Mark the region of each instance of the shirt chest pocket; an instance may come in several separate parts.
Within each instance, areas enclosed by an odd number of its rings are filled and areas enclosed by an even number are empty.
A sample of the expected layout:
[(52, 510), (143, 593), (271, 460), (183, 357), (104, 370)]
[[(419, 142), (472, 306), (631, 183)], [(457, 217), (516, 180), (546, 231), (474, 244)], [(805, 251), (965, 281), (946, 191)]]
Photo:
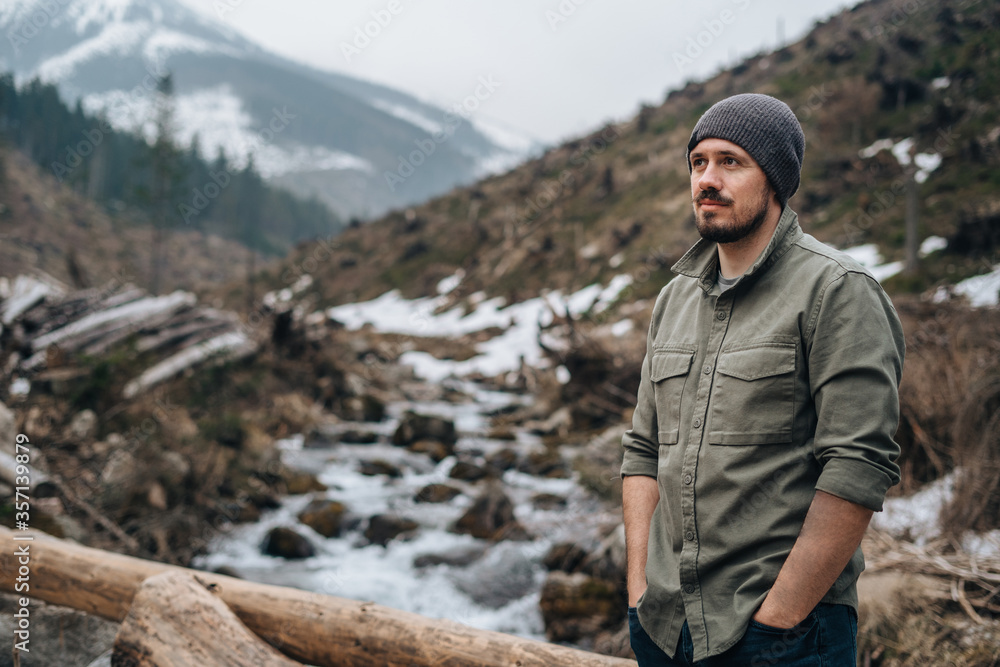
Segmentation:
[(657, 422), (657, 432), (659, 444), (676, 444), (678, 440), (681, 403), (694, 355), (694, 349), (671, 348), (654, 351), (651, 359), (650, 378), (654, 388)]
[(710, 444), (725, 445), (745, 445), (790, 443), (792, 439), (795, 404), (796, 343), (771, 341), (757, 345), (743, 344), (739, 348), (722, 351), (718, 359), (717, 370), (710, 403), (708, 440)]

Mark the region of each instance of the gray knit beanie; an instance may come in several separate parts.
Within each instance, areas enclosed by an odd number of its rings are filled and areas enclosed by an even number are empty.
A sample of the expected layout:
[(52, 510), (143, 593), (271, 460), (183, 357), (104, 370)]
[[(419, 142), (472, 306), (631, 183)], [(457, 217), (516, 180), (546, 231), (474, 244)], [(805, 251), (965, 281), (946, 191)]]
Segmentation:
[(803, 157), (805, 140), (801, 126), (793, 112), (784, 102), (763, 94), (739, 94), (722, 100), (715, 104), (704, 113), (694, 128), (687, 146), (686, 161), (691, 172), (690, 151), (705, 138), (717, 138), (731, 141), (746, 150), (761, 167), (775, 191), (782, 207), (798, 188)]

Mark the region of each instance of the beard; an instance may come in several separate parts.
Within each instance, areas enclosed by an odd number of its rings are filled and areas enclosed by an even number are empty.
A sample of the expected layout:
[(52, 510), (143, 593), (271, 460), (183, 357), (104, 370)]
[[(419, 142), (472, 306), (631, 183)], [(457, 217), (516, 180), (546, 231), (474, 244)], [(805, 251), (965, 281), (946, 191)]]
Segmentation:
[[(697, 228), (702, 238), (722, 244), (740, 241), (750, 236), (762, 225), (768, 214), (770, 205), (770, 191), (764, 188), (756, 205), (747, 205), (738, 208), (733, 206), (734, 200), (725, 198), (715, 190), (702, 191), (694, 200), (695, 218)], [(728, 225), (717, 222), (718, 212), (700, 210), (696, 204), (704, 200), (714, 201), (728, 205), (732, 220)]]

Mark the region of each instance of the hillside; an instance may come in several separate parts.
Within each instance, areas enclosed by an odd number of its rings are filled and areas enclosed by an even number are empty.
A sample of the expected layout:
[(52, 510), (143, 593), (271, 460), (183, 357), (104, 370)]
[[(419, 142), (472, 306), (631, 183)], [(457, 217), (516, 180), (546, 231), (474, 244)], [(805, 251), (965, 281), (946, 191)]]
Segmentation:
[(885, 283), (890, 291), (920, 291), (992, 270), (1000, 241), (1000, 125), (997, 120), (1000, 83), (994, 63), (1000, 56), (1000, 9), (995, 4), (931, 0), (917, 4), (884, 0), (861, 4), (818, 25), (803, 39), (778, 51), (749, 58), (736, 67), (670, 93), (661, 105), (643, 107), (634, 119), (568, 142), (513, 170), (343, 233), (334, 244), (304, 245), (286, 259), (283, 269), (265, 277), (275, 287), (285, 287), (307, 271), (316, 279), (310, 289), (321, 305), (367, 300), (396, 287), (409, 297), (433, 294), (437, 282), (462, 268), (465, 277), (453, 300), (481, 291), (517, 302), (550, 287), (573, 291), (596, 281), (606, 285), (618, 273), (634, 276), (633, 297), (653, 296), (670, 277), (669, 267), (695, 239), (683, 150), (694, 122), (715, 100), (743, 91), (776, 95), (792, 106), (804, 127), (807, 143), (801, 190), (790, 200), (806, 231), (841, 248), (874, 243), (886, 262), (903, 256), (904, 170), (894, 155), (911, 143), (924, 173), (918, 176), (920, 238), (938, 236), (948, 240), (947, 249), (925, 258), (916, 278), (893, 277)]
[[(42, 173), (34, 163), (18, 151), (0, 148), (0, 277), (10, 278), (40, 270), (75, 288), (131, 283), (148, 288), (151, 280), (151, 225), (136, 222), (134, 212), (110, 212), (58, 182), (50, 175)], [(194, 230), (178, 230), (166, 233), (164, 245), (165, 262), (161, 285), (163, 293), (182, 288), (202, 292), (214, 285), (240, 279), (245, 275), (248, 250), (237, 242)]]

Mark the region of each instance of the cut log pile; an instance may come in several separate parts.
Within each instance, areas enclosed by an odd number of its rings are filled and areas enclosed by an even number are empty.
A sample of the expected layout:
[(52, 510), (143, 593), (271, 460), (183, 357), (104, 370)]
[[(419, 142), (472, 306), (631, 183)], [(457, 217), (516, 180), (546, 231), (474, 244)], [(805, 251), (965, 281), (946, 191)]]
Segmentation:
[(125, 385), (124, 398), (131, 398), (159, 383), (211, 358), (237, 358), (255, 353), (257, 345), (241, 328), (236, 314), (200, 306), (192, 293), (180, 291), (161, 296), (152, 296), (132, 285), (115, 283), (105, 288), (71, 291), (48, 277), (19, 276), (5, 295), (0, 295), (0, 335), (7, 329), (18, 349), (8, 367), (14, 376), (45, 379), (67, 354), (102, 355), (128, 340), (133, 342), (135, 351), (148, 360), (148, 367)]
[[(16, 533), (20, 537), (32, 536), (31, 547), (31, 597), (121, 622), (112, 663), (143, 667), (199, 664), (205, 667), (236, 665), (274, 665), (280, 667), (302, 663), (324, 667), (341, 666), (417, 666), (460, 665), (471, 667), (497, 667), (507, 665), (563, 667), (625, 667), (635, 662), (499, 633), (475, 629), (452, 621), (432, 619), (374, 604), (241, 580), (213, 573), (199, 572), (86, 547), (33, 531)], [(0, 571), (16, 571), (14, 549), (0, 549)], [(14, 532), (0, 527), (0, 544), (13, 545)], [(0, 578), (1, 589), (13, 593), (14, 578)]]

